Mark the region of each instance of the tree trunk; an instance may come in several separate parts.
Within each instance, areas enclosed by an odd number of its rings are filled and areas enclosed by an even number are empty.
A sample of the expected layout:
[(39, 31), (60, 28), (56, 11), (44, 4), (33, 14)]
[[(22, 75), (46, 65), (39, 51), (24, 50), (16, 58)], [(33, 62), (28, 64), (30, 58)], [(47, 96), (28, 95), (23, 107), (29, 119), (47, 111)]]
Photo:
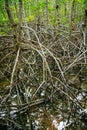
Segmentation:
[(56, 10), (57, 22), (58, 28), (60, 23), (59, 14), (59, 0), (56, 0)]
[(10, 8), (9, 4), (9, 0), (5, 0), (5, 7), (9, 20), (12, 25), (15, 24), (14, 21)]
[(82, 26), (83, 35), (84, 39), (84, 45), (86, 48), (87, 50), (87, 9), (85, 9), (84, 18), (84, 24)]

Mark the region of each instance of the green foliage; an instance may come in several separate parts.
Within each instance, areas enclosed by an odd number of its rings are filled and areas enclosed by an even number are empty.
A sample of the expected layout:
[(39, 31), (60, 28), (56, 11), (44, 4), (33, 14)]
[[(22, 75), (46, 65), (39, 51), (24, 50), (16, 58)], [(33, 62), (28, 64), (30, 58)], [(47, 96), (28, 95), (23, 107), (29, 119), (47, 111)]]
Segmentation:
[(87, 0), (83, 0), (83, 3), (86, 4), (87, 4)]
[[(23, 0), (24, 10), (25, 16), (26, 17), (22, 19), (26, 21), (26, 22), (35, 20), (38, 15), (42, 17), (45, 13), (45, 17), (46, 17), (46, 7), (47, 9), (46, 3), (47, 5), (46, 0), (36, 0), (38, 1), (32, 0)], [(73, 1), (73, 0), (70, 1), (70, 2), (67, 0), (59, 0), (59, 9), (60, 21), (64, 24), (65, 22), (66, 24), (68, 20), (69, 21), (70, 11), (71, 13), (70, 9), (72, 5), (71, 5)], [(48, 3), (48, 10), (49, 20), (49, 24), (56, 24), (56, 20), (57, 20), (55, 13), (56, 15), (56, 2), (54, 0), (52, 1), (49, 0)], [(19, 0), (9, 0), (9, 1), (11, 12), (14, 18), (14, 21), (18, 23), (18, 14), (17, 14), (19, 11)], [(4, 0), (0, 0), (0, 24), (6, 23), (8, 21), (8, 17), (6, 12), (5, 9)], [(87, 0), (76, 0), (76, 5), (75, 5), (78, 11), (76, 15), (78, 15), (78, 19), (75, 20), (78, 21), (79, 21), (80, 17), (81, 19), (82, 14), (81, 10), (84, 11), (84, 7), (86, 7), (87, 5)], [(66, 16), (64, 16), (65, 14), (65, 6), (66, 8)], [(79, 11), (80, 9), (80, 13)], [(45, 19), (47, 18), (43, 18)]]
[(34, 15), (29, 15), (29, 16), (25, 18), (26, 22), (32, 21), (36, 18), (35, 17)]

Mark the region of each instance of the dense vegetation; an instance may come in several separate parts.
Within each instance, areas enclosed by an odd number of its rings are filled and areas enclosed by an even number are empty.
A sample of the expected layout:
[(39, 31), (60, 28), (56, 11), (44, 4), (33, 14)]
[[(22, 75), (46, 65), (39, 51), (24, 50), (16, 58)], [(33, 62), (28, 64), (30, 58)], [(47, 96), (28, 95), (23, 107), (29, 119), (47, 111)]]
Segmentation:
[(87, 70), (87, 0), (0, 0), (0, 125), (0, 129), (17, 130), (58, 130), (66, 129), (73, 130), (87, 129), (87, 124), (82, 126), (81, 121), (83, 120), (87, 120)]

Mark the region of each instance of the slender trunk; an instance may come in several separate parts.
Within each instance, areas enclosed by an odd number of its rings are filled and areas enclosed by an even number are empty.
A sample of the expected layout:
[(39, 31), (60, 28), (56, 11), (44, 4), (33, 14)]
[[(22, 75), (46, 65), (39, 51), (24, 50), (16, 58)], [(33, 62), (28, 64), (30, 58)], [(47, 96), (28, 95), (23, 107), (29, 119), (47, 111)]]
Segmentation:
[(60, 23), (60, 19), (59, 16), (60, 18), (59, 13), (59, 0), (56, 0), (56, 12), (57, 22), (58, 28)]
[(73, 0), (71, 10), (71, 21), (74, 20), (75, 16), (75, 5), (76, 1), (74, 0)]
[[(39, 30), (40, 20), (39, 10), (37, 10), (36, 13), (36, 30)], [(35, 0), (35, 5), (38, 6), (38, 4), (39, 0)]]
[(64, 11), (65, 9), (64, 14), (66, 17), (67, 13), (67, 9), (66, 4), (65, 2), (65, 5), (64, 9), (65, 7)]
[(21, 26), (22, 28), (23, 16), (23, 1), (21, 0), (19, 0), (19, 36), (18, 37), (19, 41), (21, 41), (23, 37), (22, 31)]
[(18, 10), (17, 6), (16, 1), (14, 1), (14, 5), (16, 13), (16, 17), (18, 18)]
[(9, 20), (13, 29), (14, 42), (17, 44), (17, 24), (15, 24), (12, 13), (11, 12), (9, 4), (9, 0), (5, 0), (5, 7), (8, 17)]
[(71, 7), (70, 22), (70, 35), (73, 29), (73, 31), (76, 31), (74, 19), (74, 15), (75, 11), (74, 13), (75, 4), (75, 0), (73, 0)]
[(48, 0), (46, 0), (46, 22), (48, 25)]
[(82, 26), (83, 35), (84, 41), (84, 45), (86, 48), (87, 50), (87, 9), (85, 9), (84, 18), (84, 24)]
[(5, 7), (9, 20), (12, 25), (16, 24), (14, 22), (14, 21), (10, 8), (9, 4), (9, 0), (5, 0)]

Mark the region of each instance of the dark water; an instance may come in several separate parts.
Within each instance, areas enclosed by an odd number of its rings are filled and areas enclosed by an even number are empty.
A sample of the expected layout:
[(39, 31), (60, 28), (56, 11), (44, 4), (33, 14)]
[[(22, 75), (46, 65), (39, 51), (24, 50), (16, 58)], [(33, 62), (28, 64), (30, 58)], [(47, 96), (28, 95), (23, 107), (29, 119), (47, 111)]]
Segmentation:
[[(33, 113), (32, 114), (31, 120), (27, 120), (22, 118), (26, 118), (26, 114), (24, 115), (20, 115), (20, 117), (15, 116), (15, 117), (12, 118), (14, 119), (10, 118), (9, 119), (7, 122), (3, 120), (0, 120), (0, 130), (87, 130), (87, 118), (84, 118), (84, 116), (82, 117), (81, 115), (81, 118), (77, 119), (76, 118), (72, 119), (71, 118), (66, 120), (64, 119), (63, 121), (62, 117), (60, 121), (59, 122), (57, 117), (53, 117), (53, 115), (50, 116), (49, 114), (47, 118), (45, 114), (43, 117), (43, 113), (38, 113), (42, 115), (38, 115)], [(59, 116), (61, 116), (60, 114)], [(25, 124), (24, 122), (25, 120)]]
[[(33, 101), (32, 103), (32, 100), (29, 107), (29, 104), (24, 103), (26, 105), (23, 105), (24, 100), (24, 98), (22, 104), (20, 103), (19, 105), (17, 96), (15, 93), (12, 95), (12, 99), (8, 100), (8, 102), (3, 102), (1, 106), (0, 107), (0, 130), (87, 130), (87, 113), (85, 112), (80, 112), (82, 111), (78, 103), (82, 103), (81, 105), (83, 109), (84, 109), (87, 111), (86, 107), (87, 105), (86, 96), (87, 98), (87, 92), (83, 91), (82, 93), (82, 91), (76, 94), (78, 101), (77, 103), (76, 98), (74, 102), (68, 98), (65, 94), (61, 93), (58, 92), (60, 91), (56, 91), (53, 96), (52, 100), (44, 100), (43, 101), (44, 93), (42, 93), (41, 99)], [(49, 93), (49, 88), (48, 91)], [(46, 99), (46, 97), (44, 98)], [(22, 97), (21, 98), (22, 100)]]

